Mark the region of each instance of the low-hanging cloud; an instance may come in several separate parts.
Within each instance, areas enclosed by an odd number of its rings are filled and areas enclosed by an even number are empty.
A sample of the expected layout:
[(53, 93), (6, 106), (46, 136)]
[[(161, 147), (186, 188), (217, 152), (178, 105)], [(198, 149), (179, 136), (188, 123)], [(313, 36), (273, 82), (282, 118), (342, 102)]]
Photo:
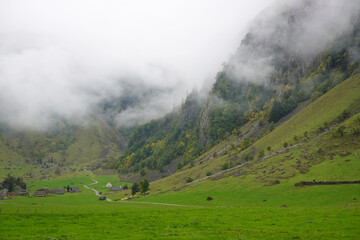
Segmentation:
[(99, 105), (108, 99), (117, 99), (127, 91), (124, 83), (136, 81), (137, 85), (133, 84), (132, 94), (141, 95), (143, 91), (135, 91), (144, 88), (157, 89), (153, 95), (123, 111), (116, 119), (122, 124), (146, 121), (170, 111), (184, 97), (187, 90), (201, 87), (204, 81), (215, 76), (221, 65), (236, 48), (242, 36), (244, 27), (261, 9), (270, 4), (271, 0), (259, 0), (246, 3), (234, 0), (168, 1), (164, 0), (146, 1), (137, 0), (133, 1), (63, 0), (56, 1), (36, 0), (32, 1), (0, 0), (0, 121), (7, 123), (14, 127), (41, 129), (50, 128), (57, 119), (64, 119), (78, 124), (93, 114)]
[[(341, 1), (335, 0), (288, 0), (286, 1), (279, 1), (262, 12), (250, 25), (248, 31), (249, 32), (243, 40), (236, 54), (233, 56), (227, 69), (236, 80), (254, 82), (260, 84), (268, 84), (270, 76), (289, 61), (296, 59), (304, 64), (310, 65), (314, 59), (318, 54), (332, 46), (335, 39), (354, 30), (354, 25), (359, 16), (360, 8), (360, 0), (354, 0)], [(344, 46), (337, 46), (340, 49)]]

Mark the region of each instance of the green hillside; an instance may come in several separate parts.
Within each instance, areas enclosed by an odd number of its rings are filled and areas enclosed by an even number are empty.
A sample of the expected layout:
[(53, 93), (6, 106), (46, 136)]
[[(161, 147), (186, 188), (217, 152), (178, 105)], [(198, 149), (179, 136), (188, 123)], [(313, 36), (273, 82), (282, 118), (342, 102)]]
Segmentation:
[[(266, 152), (268, 147), (272, 150), (278, 149), (285, 143), (290, 144), (304, 137), (306, 131), (309, 138), (315, 135), (319, 128), (327, 128), (336, 122), (335, 118), (347, 103), (347, 98), (355, 89), (351, 83), (347, 89), (331, 97), (340, 102), (335, 105), (323, 102), (323, 108), (314, 110), (308, 108), (302, 119), (290, 120), (285, 124), (298, 126), (284, 130), (277, 130), (265, 137), (268, 132), (292, 117), (293, 114), (330, 91), (345, 80), (359, 73), (359, 63), (356, 52), (360, 46), (360, 17), (354, 18), (350, 24), (350, 30), (339, 33), (320, 51), (305, 55), (294, 50), (289, 42), (300, 29), (310, 13), (303, 8), (298, 9), (301, 4), (291, 9), (285, 9), (272, 21), (264, 23), (269, 30), (264, 33), (255, 27), (246, 35), (235, 53), (215, 77), (214, 82), (208, 94), (194, 91), (188, 95), (180, 107), (162, 118), (154, 120), (147, 124), (136, 127), (130, 138), (128, 147), (122, 156), (113, 162), (112, 167), (120, 172), (127, 179), (137, 180), (145, 176), (152, 180), (172, 174), (177, 169), (184, 169), (194, 166), (202, 154), (212, 148), (221, 150), (220, 144), (224, 141), (235, 145), (230, 148), (242, 150), (255, 142), (261, 136), (263, 140), (255, 144), (256, 150), (250, 156), (246, 150), (240, 160), (253, 158), (261, 151)], [(256, 69), (256, 73), (249, 75), (246, 70), (240, 71), (245, 66), (251, 70), (258, 61), (263, 61), (265, 57), (273, 60), (263, 65), (264, 69), (270, 68), (272, 72), (265, 76), (260, 75), (263, 69)], [(311, 8), (311, 2), (303, 4)], [(232, 166), (239, 160), (232, 160)], [(300, 25), (291, 23), (296, 20)], [(323, 116), (314, 118), (314, 114)], [(237, 139), (235, 135), (244, 137)], [(243, 146), (238, 146), (241, 141)]]
[[(356, 154), (360, 151), (360, 138), (356, 129), (360, 128), (360, 74), (348, 79), (303, 109), (287, 121), (261, 137), (254, 139), (252, 144), (245, 150), (231, 149), (231, 142), (227, 141), (214, 148), (200, 157), (194, 167), (179, 171), (171, 176), (152, 183), (152, 196), (144, 197), (142, 201), (171, 202), (181, 204), (255, 206), (273, 206), (285, 204), (290, 204), (295, 206), (344, 204), (358, 201), (360, 185), (313, 186), (309, 187), (295, 187), (295, 183), (302, 181), (330, 181), (359, 180), (360, 155)], [(186, 180), (190, 177), (195, 181), (203, 178), (209, 175), (209, 179), (187, 184)], [(213, 152), (224, 150), (222, 148), (226, 149), (226, 154), (219, 153), (217, 157), (213, 157)], [(214, 197), (214, 201), (206, 202), (207, 195)], [(229, 168), (233, 168), (216, 175), (215, 174), (225, 169), (224, 164)], [(339, 129), (344, 126), (342, 137), (339, 133)], [(249, 154), (253, 158), (247, 159), (243, 157)], [(258, 154), (264, 149), (264, 157)], [(265, 148), (271, 147), (270, 152)], [(307, 131), (307, 138), (303, 135)], [(311, 203), (305, 200), (312, 199)], [(288, 146), (284, 148), (286, 141)], [(294, 135), (298, 136), (295, 141)]]
[(84, 169), (98, 169), (107, 168), (110, 162), (119, 157), (126, 146), (126, 142), (118, 132), (112, 127), (100, 121), (95, 121), (83, 126), (75, 126), (67, 125), (58, 127), (57, 129), (45, 132), (23, 131), (19, 131), (8, 128), (3, 128), (1, 132), (0, 145), (1, 150), (0, 155), (1, 163), (0, 176), (4, 176), (9, 173), (17, 175), (21, 175), (29, 179), (50, 178)]

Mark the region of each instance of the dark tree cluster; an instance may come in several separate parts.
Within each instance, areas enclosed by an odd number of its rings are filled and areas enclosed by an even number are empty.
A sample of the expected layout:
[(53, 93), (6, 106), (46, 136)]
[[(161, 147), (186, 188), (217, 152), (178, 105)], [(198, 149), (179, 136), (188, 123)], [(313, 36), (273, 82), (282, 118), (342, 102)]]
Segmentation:
[(148, 180), (144, 178), (144, 179), (141, 180), (140, 183), (134, 183), (131, 188), (131, 194), (134, 195), (139, 192), (143, 195), (148, 191), (150, 190), (149, 187), (150, 185)]
[(1, 185), (3, 189), (7, 189), (10, 192), (14, 191), (17, 188), (26, 189), (26, 184), (23, 178), (13, 176), (9, 174), (8, 174), (6, 178), (4, 180)]

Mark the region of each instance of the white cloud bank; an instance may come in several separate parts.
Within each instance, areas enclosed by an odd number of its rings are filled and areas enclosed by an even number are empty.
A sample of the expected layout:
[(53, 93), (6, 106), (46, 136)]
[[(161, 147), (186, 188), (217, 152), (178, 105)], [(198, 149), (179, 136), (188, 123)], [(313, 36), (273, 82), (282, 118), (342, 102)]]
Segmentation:
[[(43, 129), (51, 126), (55, 118), (80, 121), (89, 115), (93, 106), (107, 98), (121, 93), (123, 80), (140, 79), (144, 85), (162, 89), (172, 89), (148, 103), (151, 110), (147, 116), (146, 105), (139, 108), (143, 120), (161, 115), (168, 111), (184, 97), (187, 90), (194, 88), (201, 88), (206, 79), (213, 78), (222, 65), (237, 48), (245, 31), (246, 26), (262, 9), (270, 4), (272, 0), (241, 1), (235, 0), (176, 0), (172, 1), (162, 0), (101, 1), (89, 0), (23, 0), (0, 0), (0, 120), (15, 127)], [(137, 108), (127, 110), (128, 116), (118, 116), (119, 121), (132, 121), (139, 116), (136, 114)]]

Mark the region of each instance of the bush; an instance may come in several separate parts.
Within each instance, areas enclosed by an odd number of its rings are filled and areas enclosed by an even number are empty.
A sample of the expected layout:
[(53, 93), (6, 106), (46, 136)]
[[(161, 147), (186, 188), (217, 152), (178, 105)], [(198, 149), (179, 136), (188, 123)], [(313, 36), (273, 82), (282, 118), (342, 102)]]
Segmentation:
[(265, 154), (264, 150), (261, 150), (258, 154), (258, 158), (260, 159), (264, 157), (265, 155)]
[(193, 182), (193, 178), (192, 177), (188, 177), (186, 180), (186, 184), (187, 183)]
[(346, 109), (342, 112), (342, 114), (337, 117), (337, 122), (342, 122), (348, 118), (349, 118), (351, 114), (350, 110)]
[(222, 167), (222, 170), (227, 170), (229, 168), (229, 164), (228, 163), (224, 163)]
[(360, 129), (358, 127), (354, 127), (353, 130), (353, 135), (358, 136), (360, 136)]
[(211, 173), (210, 171), (206, 173), (206, 176), (211, 176), (212, 175), (212, 171)]
[(322, 126), (318, 128), (317, 132), (320, 133), (324, 132), (325, 131), (324, 126), (323, 128)]
[(288, 142), (284, 142), (283, 144), (284, 148), (288, 147)]
[(253, 160), (255, 158), (249, 153), (245, 155), (244, 160), (247, 161)]
[(336, 135), (341, 137), (344, 136), (345, 132), (345, 126), (342, 125), (338, 127), (336, 131)]

